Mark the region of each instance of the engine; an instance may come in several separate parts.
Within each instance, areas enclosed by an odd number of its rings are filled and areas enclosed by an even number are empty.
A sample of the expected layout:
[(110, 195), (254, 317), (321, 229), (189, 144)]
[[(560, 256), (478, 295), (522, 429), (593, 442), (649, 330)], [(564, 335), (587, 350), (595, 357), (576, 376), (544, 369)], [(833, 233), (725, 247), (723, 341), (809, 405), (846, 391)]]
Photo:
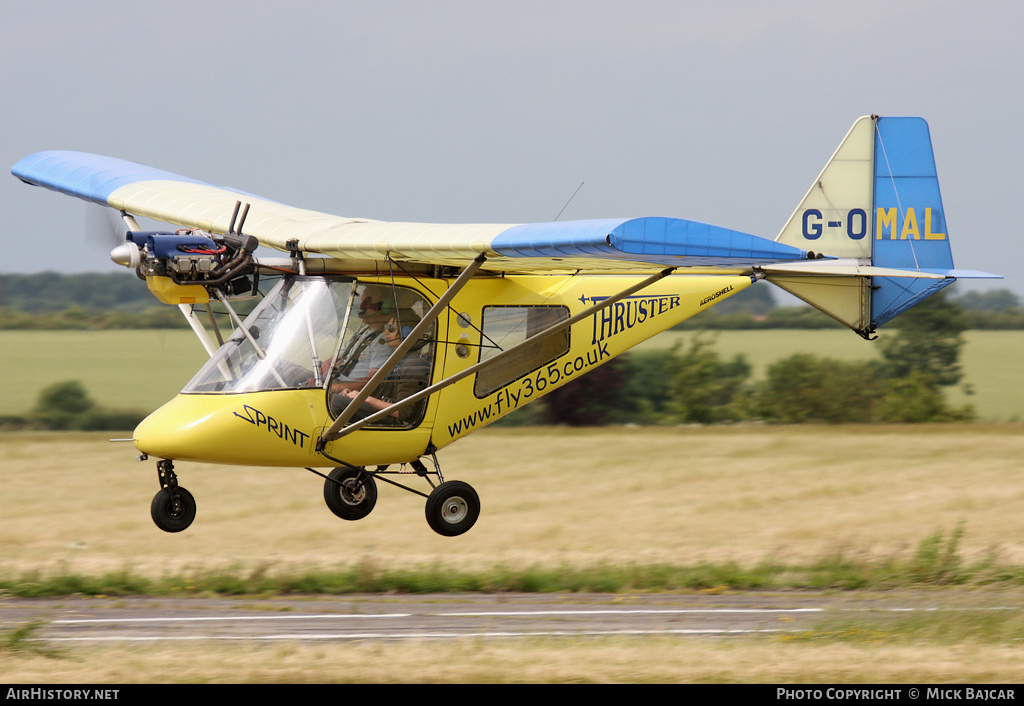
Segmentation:
[(254, 284), (250, 277), (255, 271), (252, 255), (258, 245), (257, 239), (240, 233), (248, 208), (243, 213), (236, 233), (235, 222), (240, 204), (236, 204), (229, 232), (221, 236), (199, 229), (185, 229), (174, 232), (146, 231), (128, 231), (125, 243), (111, 250), (110, 257), (117, 264), (135, 269), (140, 278), (145, 279), (151, 291), (163, 302), (172, 304), (208, 302), (216, 290), (227, 296), (242, 295), (254, 289)]

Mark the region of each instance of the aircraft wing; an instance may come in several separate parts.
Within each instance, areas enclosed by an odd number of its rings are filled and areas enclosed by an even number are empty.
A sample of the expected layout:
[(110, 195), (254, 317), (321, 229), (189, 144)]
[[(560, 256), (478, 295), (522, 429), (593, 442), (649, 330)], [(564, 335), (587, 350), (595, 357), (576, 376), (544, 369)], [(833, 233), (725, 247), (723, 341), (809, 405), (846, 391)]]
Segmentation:
[(462, 267), (483, 251), (488, 257), (485, 269), (510, 272), (586, 271), (616, 273), (635, 273), (675, 266), (710, 273), (749, 271), (751, 266), (807, 260), (807, 252), (796, 247), (736, 231), (689, 220), (657, 217), (589, 220), (527, 224), (437, 224), (388, 222), (338, 216), (288, 206), (228, 188), (220, 187), (128, 161), (80, 152), (50, 151), (30, 155), (13, 166), (12, 173), (25, 182), (166, 223), (218, 233), (227, 232), (237, 200), (251, 204), (244, 232), (257, 238), (262, 245), (285, 251), (291, 240), (304, 252), (351, 260), (383, 260), (388, 257), (400, 261)]

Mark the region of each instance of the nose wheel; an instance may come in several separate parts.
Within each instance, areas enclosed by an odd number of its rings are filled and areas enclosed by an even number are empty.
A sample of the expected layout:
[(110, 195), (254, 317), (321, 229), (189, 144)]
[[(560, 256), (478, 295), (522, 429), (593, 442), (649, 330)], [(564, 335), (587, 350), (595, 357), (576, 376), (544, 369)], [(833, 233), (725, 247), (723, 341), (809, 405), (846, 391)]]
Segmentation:
[(324, 488), (324, 498), (329, 509), (337, 516), (346, 520), (358, 520), (367, 516), (374, 508), (377, 498), (377, 488), (373, 476), (360, 469), (339, 467), (332, 470), (325, 481)]
[(173, 470), (173, 463), (169, 460), (162, 460), (157, 463), (158, 476), (162, 487), (154, 497), (151, 506), (151, 515), (154, 522), (161, 530), (172, 533), (179, 532), (189, 527), (195, 518), (196, 514), (196, 503), (191, 493), (183, 487), (178, 486), (176, 475)]

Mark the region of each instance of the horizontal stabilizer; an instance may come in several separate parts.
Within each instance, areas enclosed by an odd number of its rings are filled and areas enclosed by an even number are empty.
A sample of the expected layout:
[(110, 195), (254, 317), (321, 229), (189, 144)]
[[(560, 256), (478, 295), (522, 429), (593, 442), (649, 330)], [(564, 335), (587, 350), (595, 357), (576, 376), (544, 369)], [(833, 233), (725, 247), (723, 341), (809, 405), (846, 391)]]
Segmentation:
[(945, 279), (948, 275), (944, 273), (933, 273), (910, 270), (862, 265), (841, 260), (817, 260), (804, 262), (765, 265), (759, 268), (768, 275), (849, 276), (872, 277), (898, 277), (920, 279)]

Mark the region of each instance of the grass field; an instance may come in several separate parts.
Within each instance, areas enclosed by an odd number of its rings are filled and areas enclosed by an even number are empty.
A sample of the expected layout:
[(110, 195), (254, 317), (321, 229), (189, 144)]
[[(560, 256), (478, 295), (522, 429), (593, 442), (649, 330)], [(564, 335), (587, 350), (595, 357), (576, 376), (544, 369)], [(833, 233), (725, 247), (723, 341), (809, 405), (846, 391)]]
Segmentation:
[(170, 567), (223, 566), (234, 562), (280, 568), (371, 560), (393, 566), (450, 562), (464, 568), (501, 562), (549, 565), (612, 562), (695, 564), (704, 561), (751, 564), (770, 558), (787, 563), (840, 554), (878, 557), (910, 552), (930, 533), (964, 527), (963, 553), (970, 558), (994, 553), (1009, 562), (1024, 563), (1024, 490), (1020, 482), (1020, 462), (1024, 455), (1024, 428), (1017, 424), (973, 425), (657, 428), (570, 430), (549, 428), (483, 430), (445, 449), (439, 456), (447, 478), (467, 480), (478, 489), (484, 506), (479, 523), (461, 539), (442, 538), (427, 528), (420, 497), (382, 484), (376, 509), (367, 519), (349, 524), (334, 517), (323, 504), (321, 479), (301, 469), (269, 469), (177, 463), (179, 479), (198, 499), (195, 525), (182, 535), (166, 535), (152, 526), (148, 505), (158, 486), (154, 461), (136, 462), (132, 445), (108, 442), (103, 434), (0, 434), (0, 481), (4, 490), (0, 562), (6, 571), (67, 565), (95, 571), (120, 569), (129, 563), (138, 572), (164, 572)]
[[(987, 556), (1008, 567), (1024, 563), (1024, 493), (1020, 481), (1024, 428), (1019, 424), (962, 425), (552, 429), (490, 429), (465, 438), (440, 454), (447, 477), (469, 481), (480, 491), (483, 509), (478, 525), (461, 538), (441, 538), (425, 525), (422, 499), (384, 485), (375, 511), (363, 521), (348, 523), (334, 517), (323, 504), (320, 479), (304, 471), (178, 464), (181, 482), (195, 494), (199, 509), (195, 525), (177, 536), (160, 532), (149, 519), (149, 501), (158, 486), (153, 462), (137, 463), (127, 445), (110, 444), (102, 434), (0, 434), (0, 479), (5, 493), (0, 518), (0, 575), (124, 571), (153, 577), (231, 567), (241, 571), (293, 573), (316, 567), (363, 565), (381, 567), (609, 566), (785, 563), (794, 566), (813, 559), (842, 557), (855, 564), (888, 557), (910, 557), (929, 535), (964, 530), (959, 550), (967, 562)], [(9, 683), (242, 682), (749, 682), (760, 683), (1019, 682), (1024, 675), (1020, 617), (1014, 612), (1004, 626), (985, 632), (967, 616), (950, 631), (919, 624), (880, 634), (856, 622), (792, 638), (563, 639), (297, 645), (178, 645), (77, 647), (60, 657), (0, 643), (0, 669)], [(1011, 604), (1021, 605), (1022, 589), (1018, 584), (1002, 588)], [(966, 601), (985, 584), (959, 589), (932, 585), (929, 590), (961, 590)]]
[[(792, 644), (773, 639), (586, 638), (582, 639), (540, 639), (392, 642), (311, 643), (191, 645), (115, 646), (73, 650), (65, 653), (0, 658), (6, 684), (238, 684), (242, 683), (273, 684), (415, 684), (650, 683), (745, 683), (759, 685), (835, 685), (944, 684), (962, 689), (962, 685), (1002, 685), (1004, 695), (1021, 682), (1024, 647), (968, 640), (958, 644), (865, 644), (864, 639), (830, 645), (812, 641)], [(764, 686), (758, 693), (774, 699), (774, 690)]]
[[(151, 411), (173, 397), (195, 373), (207, 357), (193, 334), (187, 330), (147, 330), (143, 331), (0, 331), (0, 348), (4, 393), (0, 398), (0, 414), (22, 414), (35, 404), (39, 391), (54, 381), (80, 380), (98, 404), (111, 408)], [(963, 355), (964, 381), (975, 393), (967, 396), (961, 386), (950, 391), (950, 402), (957, 405), (971, 402), (982, 420), (1010, 421), (1024, 418), (1024, 331), (993, 332), (968, 331)], [(869, 359), (877, 356), (877, 346), (847, 331), (829, 330), (821, 331), (743, 331), (710, 333), (722, 357), (744, 354), (759, 376), (771, 362), (800, 351), (849, 360)], [(639, 349), (669, 346), (688, 339), (694, 333), (666, 332), (641, 345)]]
[(32, 408), (41, 390), (51, 383), (67, 380), (80, 380), (96, 403), (111, 408), (151, 411), (173, 397), (190, 379), (208, 357), (191, 330), (114, 330), (110, 331), (0, 331), (0, 358), (3, 362), (3, 394), (0, 400), (0, 414), (21, 414)]

